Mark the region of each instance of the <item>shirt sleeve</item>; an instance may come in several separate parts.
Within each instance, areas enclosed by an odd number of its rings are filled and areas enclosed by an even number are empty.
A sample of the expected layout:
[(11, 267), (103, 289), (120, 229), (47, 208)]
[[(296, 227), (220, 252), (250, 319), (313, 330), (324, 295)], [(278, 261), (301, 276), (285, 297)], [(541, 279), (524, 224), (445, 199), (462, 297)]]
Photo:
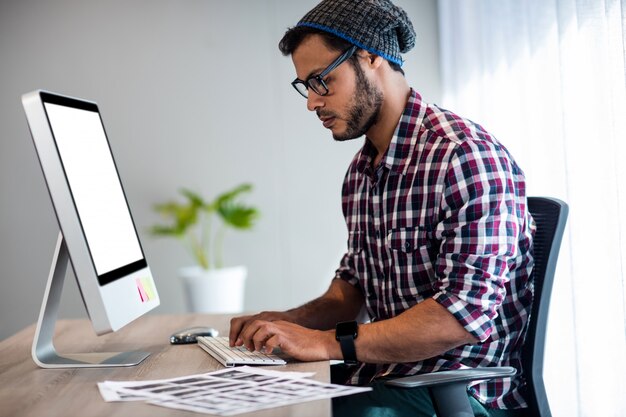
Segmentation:
[(518, 238), (521, 227), (521, 221), (516, 212), (517, 207), (513, 167), (507, 152), (494, 143), (468, 140), (461, 143), (452, 157), (446, 174), (440, 208), (441, 217), (435, 232), (441, 243), (440, 252), (436, 260), (435, 268), (437, 276), (434, 299), (448, 310), (468, 332), (481, 341), (485, 341), (491, 334), (494, 320), (505, 297), (509, 266), (518, 252)]
[(343, 256), (340, 262), (340, 264), (335, 274), (335, 278), (343, 280), (354, 286), (359, 286), (359, 283), (356, 265), (359, 261), (359, 257), (362, 250), (363, 235), (358, 231), (349, 231), (348, 246), (347, 252)]
[(350, 215), (353, 209), (354, 196), (358, 195), (357, 186), (360, 177), (356, 166), (362, 158), (358, 152), (347, 170), (342, 187), (342, 209), (348, 231), (347, 250), (341, 260), (338, 268), (335, 273), (335, 279), (341, 279), (354, 286), (359, 286), (359, 282), (357, 269), (357, 265), (360, 261), (360, 255), (362, 255), (364, 236), (362, 232), (358, 229), (358, 225), (352, 223)]

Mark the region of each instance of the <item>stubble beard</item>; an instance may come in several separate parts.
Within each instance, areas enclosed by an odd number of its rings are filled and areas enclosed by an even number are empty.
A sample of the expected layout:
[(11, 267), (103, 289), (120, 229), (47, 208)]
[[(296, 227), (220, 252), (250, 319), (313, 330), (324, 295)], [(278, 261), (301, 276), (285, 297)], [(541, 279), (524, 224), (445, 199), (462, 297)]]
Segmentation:
[(340, 134), (333, 134), (334, 141), (346, 141), (358, 138), (364, 135), (372, 126), (378, 122), (384, 96), (382, 92), (374, 85), (369, 81), (358, 64), (354, 66), (356, 77), (356, 91), (347, 111), (348, 115), (346, 119), (347, 126), (345, 131)]

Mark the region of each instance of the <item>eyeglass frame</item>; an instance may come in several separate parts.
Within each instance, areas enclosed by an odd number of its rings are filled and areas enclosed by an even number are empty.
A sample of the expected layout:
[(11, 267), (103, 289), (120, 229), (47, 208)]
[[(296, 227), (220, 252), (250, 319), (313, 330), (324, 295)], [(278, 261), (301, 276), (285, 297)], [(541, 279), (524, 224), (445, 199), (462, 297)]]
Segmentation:
[[(356, 52), (358, 48), (356, 45), (353, 45), (345, 51), (334, 61), (319, 74), (310, 76), (305, 80), (295, 79), (291, 84), (299, 94), (308, 99), (308, 90), (310, 89), (315, 93), (321, 96), (325, 96), (329, 93), (329, 89), (323, 78), (327, 76), (330, 72), (347, 60)], [(316, 81), (324, 88), (324, 92), (317, 91), (317, 88), (311, 84), (312, 79)], [(298, 87), (299, 83), (300, 84), (306, 87), (302, 92)]]

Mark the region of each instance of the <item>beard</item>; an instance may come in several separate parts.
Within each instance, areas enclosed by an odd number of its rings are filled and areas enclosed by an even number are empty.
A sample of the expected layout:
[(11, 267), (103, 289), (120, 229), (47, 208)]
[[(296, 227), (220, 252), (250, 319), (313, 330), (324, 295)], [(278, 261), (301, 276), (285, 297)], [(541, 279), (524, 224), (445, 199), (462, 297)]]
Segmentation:
[(347, 124), (345, 132), (333, 135), (334, 141), (345, 141), (358, 138), (362, 136), (378, 121), (384, 96), (380, 90), (368, 80), (360, 66), (358, 64), (353, 65), (356, 75), (356, 89), (354, 97), (350, 103), (347, 111), (348, 117), (345, 119)]

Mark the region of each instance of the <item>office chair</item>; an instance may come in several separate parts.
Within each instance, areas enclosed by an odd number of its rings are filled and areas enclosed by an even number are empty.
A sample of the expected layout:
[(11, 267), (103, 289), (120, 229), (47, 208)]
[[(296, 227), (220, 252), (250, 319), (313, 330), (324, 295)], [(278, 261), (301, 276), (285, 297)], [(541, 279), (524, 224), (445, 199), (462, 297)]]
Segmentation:
[[(535, 264), (533, 269), (534, 297), (526, 338), (522, 351), (522, 363), (527, 385), (525, 395), (528, 406), (526, 414), (533, 417), (551, 417), (543, 380), (543, 369), (546, 325), (553, 282), (560, 246), (568, 214), (568, 207), (566, 203), (555, 198), (539, 197), (528, 197), (529, 210), (535, 220), (537, 229), (533, 240)], [(401, 387), (424, 387), (428, 388), (436, 413), (438, 417), (474, 417), (467, 394), (467, 386), (470, 382), (515, 376), (517, 370), (512, 367), (483, 367), (478, 368), (436, 372), (427, 374), (416, 375), (387, 381), (386, 384)]]

